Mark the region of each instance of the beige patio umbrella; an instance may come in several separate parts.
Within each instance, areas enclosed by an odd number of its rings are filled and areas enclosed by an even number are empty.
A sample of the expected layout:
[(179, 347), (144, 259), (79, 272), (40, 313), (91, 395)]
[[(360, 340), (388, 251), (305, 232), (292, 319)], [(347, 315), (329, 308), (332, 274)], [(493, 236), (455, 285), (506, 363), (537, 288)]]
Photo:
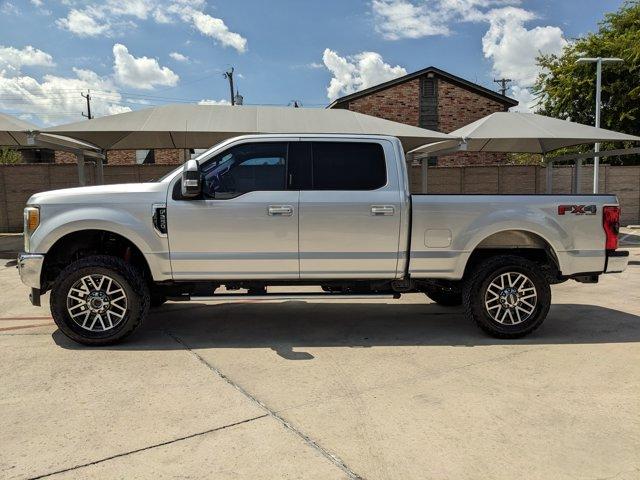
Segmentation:
[[(531, 113), (511, 112), (497, 112), (483, 118), (451, 132), (450, 135), (463, 138), (463, 142), (460, 149), (475, 152), (504, 152), (545, 154), (563, 147), (601, 142), (632, 141), (640, 141), (640, 137), (620, 133), (613, 131)], [(412, 152), (420, 154), (436, 153), (457, 148), (460, 143), (455, 141), (443, 141), (417, 148)]]
[(27, 145), (27, 132), (39, 129), (36, 125), (24, 121), (16, 117), (1, 113), (0, 114), (0, 146), (10, 146), (14, 147)]
[(95, 147), (73, 139), (51, 134), (34, 134), (41, 129), (36, 125), (31, 123), (10, 115), (0, 113), (0, 147), (37, 148), (45, 148), (65, 150), (82, 150), (89, 154), (96, 150)]
[(406, 151), (428, 143), (456, 138), (449, 135), (378, 118), (342, 109), (322, 109), (250, 106), (231, 106), (179, 104), (154, 107), (45, 129), (43, 132), (68, 136), (97, 146), (104, 149), (191, 148), (207, 148), (221, 141), (238, 135), (262, 133), (327, 134), (378, 134), (395, 136), (400, 139)]

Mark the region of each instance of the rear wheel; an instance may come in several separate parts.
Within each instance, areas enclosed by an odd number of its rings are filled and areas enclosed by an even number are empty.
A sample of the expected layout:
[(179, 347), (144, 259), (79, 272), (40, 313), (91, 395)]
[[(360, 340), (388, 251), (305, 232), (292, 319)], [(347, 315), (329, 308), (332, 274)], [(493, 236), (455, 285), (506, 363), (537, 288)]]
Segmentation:
[(116, 257), (106, 256), (91, 256), (73, 263), (61, 272), (55, 282), (51, 292), (50, 302), (52, 315), (56, 324), (66, 336), (79, 343), (90, 345), (103, 345), (116, 343), (129, 335), (140, 326), (149, 309), (150, 299), (148, 287), (141, 273), (131, 265)]
[(541, 325), (547, 316), (551, 301), (550, 283), (537, 264), (521, 257), (511, 256), (490, 258), (479, 265), (465, 284), (463, 295), (463, 301), (467, 315), (471, 317), (482, 330), (495, 337), (502, 338), (517, 338), (529, 334)]

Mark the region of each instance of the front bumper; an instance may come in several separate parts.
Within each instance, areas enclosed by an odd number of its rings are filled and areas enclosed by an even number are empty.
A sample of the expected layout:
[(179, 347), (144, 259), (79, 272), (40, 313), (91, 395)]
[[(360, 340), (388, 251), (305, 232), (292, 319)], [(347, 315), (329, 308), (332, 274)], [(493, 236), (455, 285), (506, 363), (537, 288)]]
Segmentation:
[(45, 257), (41, 254), (36, 254), (22, 253), (19, 254), (17, 264), (21, 280), (25, 285), (34, 289), (41, 289), (41, 272)]
[(605, 269), (605, 273), (618, 273), (622, 272), (627, 269), (629, 258), (629, 251), (614, 251), (607, 251), (607, 259)]

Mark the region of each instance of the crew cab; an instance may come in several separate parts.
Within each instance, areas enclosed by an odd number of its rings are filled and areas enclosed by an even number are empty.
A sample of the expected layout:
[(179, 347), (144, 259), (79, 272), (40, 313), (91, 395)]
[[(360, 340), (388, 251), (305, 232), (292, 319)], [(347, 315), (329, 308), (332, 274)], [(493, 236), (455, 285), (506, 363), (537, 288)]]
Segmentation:
[[(151, 307), (159, 307), (166, 301), (310, 298), (329, 299), (357, 296), (368, 298), (399, 298), (402, 294), (420, 292), (443, 306), (462, 305), (465, 315), (490, 335), (502, 338), (522, 337), (542, 325), (551, 304), (550, 285), (571, 279), (595, 284), (600, 274), (624, 271), (629, 253), (617, 249), (620, 209), (615, 195), (411, 195), (402, 144), (395, 137), (371, 135), (246, 135), (227, 140), (154, 182), (74, 188), (34, 194), (25, 208), (25, 251), (17, 261), (22, 281), (31, 288), (31, 302), (39, 306), (41, 294), (50, 291), (50, 310), (59, 329), (76, 342), (95, 345), (118, 342), (138, 328)], [(295, 288), (289, 293), (268, 292), (272, 286), (320, 286), (311, 294)]]

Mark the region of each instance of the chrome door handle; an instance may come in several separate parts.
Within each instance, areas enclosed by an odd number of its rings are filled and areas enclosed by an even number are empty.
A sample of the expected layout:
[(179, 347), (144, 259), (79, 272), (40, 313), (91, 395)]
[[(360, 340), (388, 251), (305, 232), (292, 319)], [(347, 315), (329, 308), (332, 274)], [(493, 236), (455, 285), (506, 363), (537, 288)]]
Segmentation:
[(293, 216), (293, 207), (289, 205), (270, 205), (268, 208), (268, 216)]
[(390, 216), (394, 215), (395, 211), (395, 207), (390, 205), (374, 205), (372, 206), (371, 207), (371, 214), (375, 216)]

